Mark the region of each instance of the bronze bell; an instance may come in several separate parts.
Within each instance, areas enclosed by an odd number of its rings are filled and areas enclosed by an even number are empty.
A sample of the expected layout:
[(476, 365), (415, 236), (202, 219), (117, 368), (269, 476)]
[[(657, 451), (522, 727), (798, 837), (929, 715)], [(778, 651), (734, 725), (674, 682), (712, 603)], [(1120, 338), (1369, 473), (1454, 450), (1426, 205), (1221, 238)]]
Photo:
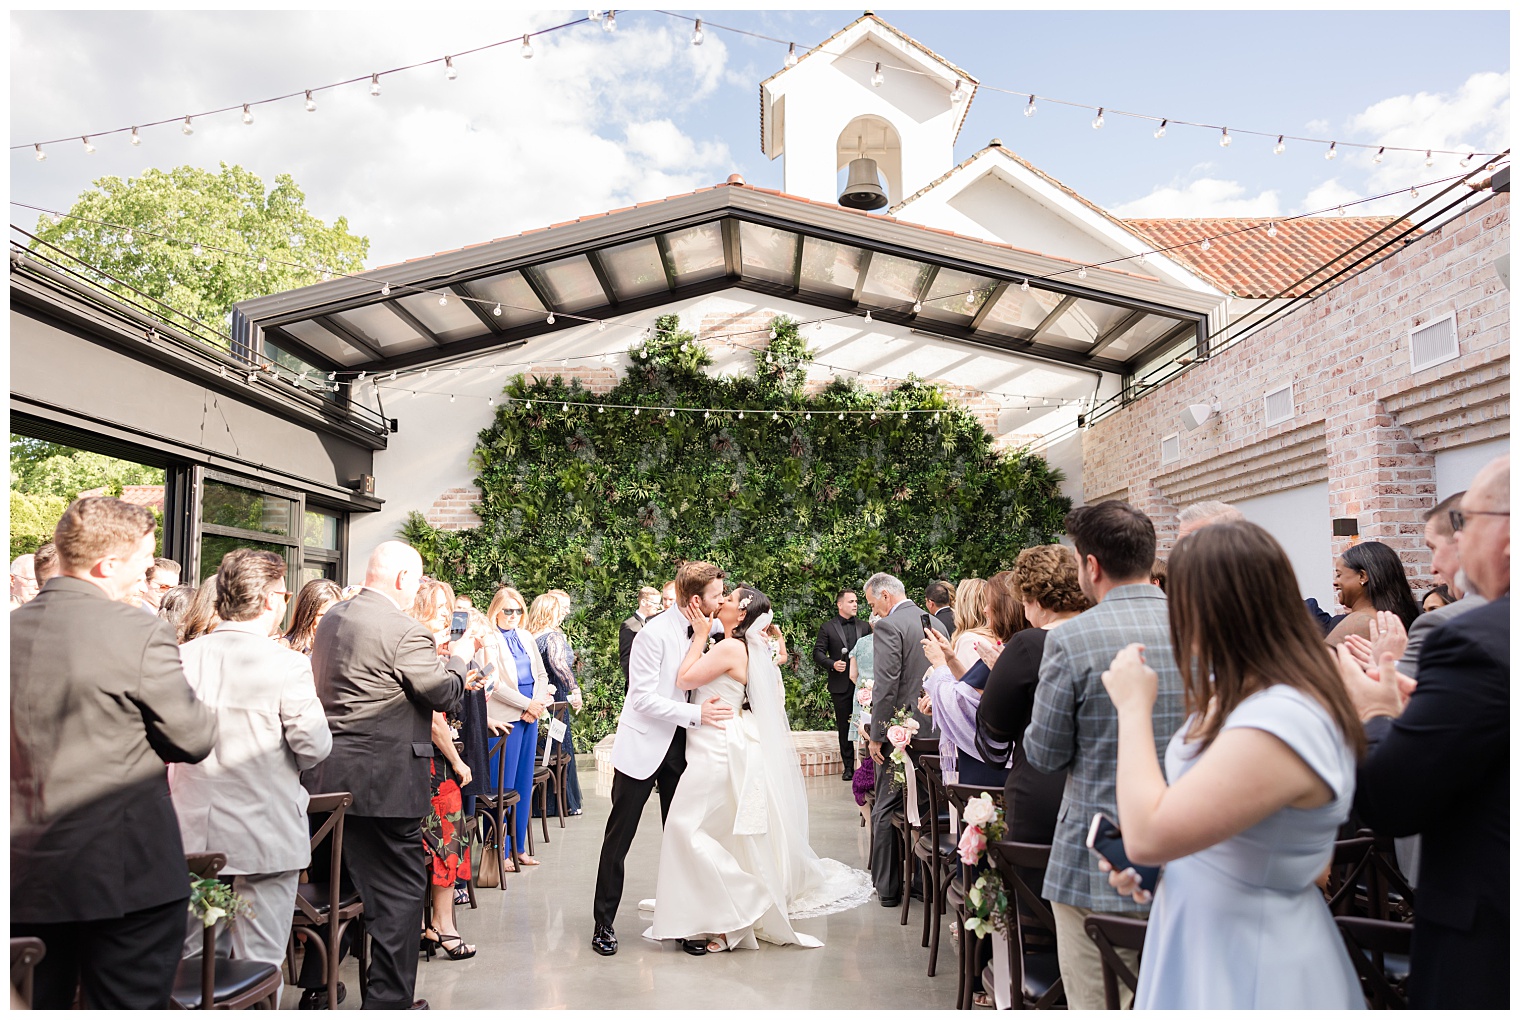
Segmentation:
[(888, 204), (887, 196), (880, 185), (876, 161), (869, 158), (862, 157), (850, 161), (848, 167), (847, 184), (839, 198), (839, 204), (847, 208), (869, 211), (881, 208)]

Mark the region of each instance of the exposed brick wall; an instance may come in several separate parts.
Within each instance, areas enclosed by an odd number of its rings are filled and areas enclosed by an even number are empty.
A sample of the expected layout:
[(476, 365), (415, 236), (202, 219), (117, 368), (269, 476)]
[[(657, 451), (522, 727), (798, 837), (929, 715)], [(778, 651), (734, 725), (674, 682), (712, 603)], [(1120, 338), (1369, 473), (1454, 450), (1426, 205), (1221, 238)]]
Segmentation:
[[(1383, 541), (1399, 551), (1414, 579), (1429, 575), (1429, 557), (1421, 542), (1421, 514), (1435, 502), (1434, 452), (1503, 437), (1509, 434), (1509, 297), (1492, 264), (1509, 247), (1509, 195), (1501, 194), (1464, 213), (1264, 330), (1207, 360), (1086, 430), (1083, 438), (1084, 492), (1091, 497), (1122, 492), (1155, 519), (1164, 550), (1174, 541), (1179, 507), (1201, 499), (1254, 497), (1324, 479), (1331, 495), (1326, 517), (1356, 517), (1362, 538)], [(1411, 375), (1409, 359), (1409, 330), (1455, 312), (1460, 358)], [(1287, 422), (1264, 428), (1263, 392), (1292, 380), (1296, 415)], [(1181, 429), (1181, 414), (1187, 404), (1221, 403), (1221, 415), (1192, 433)], [(1181, 459), (1162, 466), (1159, 442), (1173, 432), (1181, 432)], [(1307, 527), (1328, 527), (1328, 519), (1304, 522)]]
[(425, 518), (430, 525), (446, 531), (466, 530), (481, 525), (481, 520), (474, 509), (482, 496), (474, 486), (448, 489), (436, 499), (426, 513)]
[(563, 366), (553, 363), (532, 366), (523, 373), (526, 382), (531, 383), (540, 379), (552, 379), (556, 376), (562, 377), (567, 383), (577, 379), (585, 389), (596, 394), (606, 394), (616, 385), (621, 375), (620, 368), (609, 365), (594, 365), (580, 364)]

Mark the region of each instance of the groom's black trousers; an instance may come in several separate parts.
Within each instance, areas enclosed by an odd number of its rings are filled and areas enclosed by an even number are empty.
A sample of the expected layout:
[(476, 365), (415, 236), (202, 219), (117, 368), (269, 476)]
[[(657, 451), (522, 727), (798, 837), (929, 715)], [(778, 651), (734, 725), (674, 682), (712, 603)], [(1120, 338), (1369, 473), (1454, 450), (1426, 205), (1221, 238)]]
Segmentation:
[(594, 920), (596, 924), (612, 927), (623, 892), (626, 856), (634, 839), (639, 821), (651, 791), (658, 786), (663, 825), (685, 764), (686, 729), (678, 726), (664, 759), (654, 773), (646, 779), (635, 779), (615, 770), (611, 793), (611, 810), (606, 824), (595, 889)]

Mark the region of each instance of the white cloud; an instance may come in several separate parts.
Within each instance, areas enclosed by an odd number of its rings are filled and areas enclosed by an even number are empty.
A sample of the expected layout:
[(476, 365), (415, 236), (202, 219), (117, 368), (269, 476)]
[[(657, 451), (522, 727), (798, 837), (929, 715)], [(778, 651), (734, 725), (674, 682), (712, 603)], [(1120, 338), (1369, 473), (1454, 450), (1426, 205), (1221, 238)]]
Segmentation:
[(1255, 195), (1248, 195), (1246, 190), (1239, 182), (1209, 177), (1203, 177), (1181, 184), (1175, 184), (1156, 188), (1150, 194), (1112, 209), (1113, 215), (1123, 218), (1160, 217), (1260, 217), (1280, 214), (1280, 201), (1276, 190), (1267, 190)]
[(15, 14), (12, 18), (12, 138), (50, 137), (261, 98), (460, 51), (485, 40), (512, 39), (496, 49), (455, 57), (458, 79), (446, 82), (441, 64), (385, 76), (377, 99), (363, 82), (316, 94), (317, 113), (306, 113), (299, 98), (255, 109), (255, 124), (245, 127), (236, 112), (195, 121), (195, 135), (184, 138), (173, 125), (145, 129), (139, 150), (119, 136), (97, 140), (97, 155), (85, 157), (79, 144), (53, 146), (47, 163), (12, 157), (13, 197), (63, 208), (100, 175), (135, 176), (150, 166), (241, 164), (271, 183), (277, 173), (290, 172), (306, 193), (310, 210), (328, 220), (346, 214), (352, 230), (371, 237), (370, 265), (384, 264), (722, 182), (734, 167), (726, 139), (692, 137), (679, 128), (683, 115), (727, 85), (728, 50), (720, 34), (710, 31), (703, 47), (689, 45), (689, 27), (651, 15), (629, 18), (611, 35), (586, 25), (535, 37), (533, 59), (523, 60), (516, 37), (567, 19), (548, 12), (495, 11), (472, 14), (466, 24), (428, 14), (348, 12), (314, 13)]

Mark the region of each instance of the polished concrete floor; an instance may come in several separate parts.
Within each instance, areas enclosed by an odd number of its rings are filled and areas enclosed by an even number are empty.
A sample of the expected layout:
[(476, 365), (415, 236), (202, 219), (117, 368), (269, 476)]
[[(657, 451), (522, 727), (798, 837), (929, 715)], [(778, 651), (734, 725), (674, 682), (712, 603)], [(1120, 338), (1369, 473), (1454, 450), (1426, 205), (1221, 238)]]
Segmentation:
[[(627, 882), (616, 926), (621, 947), (615, 957), (601, 958), (590, 948), (592, 894), (603, 828), (609, 807), (610, 783), (583, 759), (580, 772), (586, 799), (583, 816), (569, 819), (565, 830), (550, 820), (550, 844), (535, 847), (541, 866), (507, 878), (506, 890), (478, 890), (478, 909), (458, 908), (461, 933), (479, 948), (475, 958), (457, 962), (438, 956), (418, 964), (417, 993), (437, 1009), (525, 1008), (546, 1009), (748, 1009), (951, 1008), (955, 991), (955, 949), (944, 933), (937, 978), (926, 978), (927, 951), (919, 946), (923, 906), (915, 900), (908, 926), (898, 925), (899, 909), (884, 909), (877, 900), (841, 914), (795, 922), (797, 929), (819, 937), (826, 945), (818, 949), (761, 945), (760, 950), (690, 957), (674, 943), (656, 943), (639, 937), (649, 920), (637, 911), (638, 900), (654, 896), (661, 829), (657, 799), (651, 796), (627, 862)], [(821, 855), (865, 868), (868, 837), (848, 786), (835, 775), (808, 779), (813, 847)], [(342, 976), (351, 993), (342, 1008), (358, 1008), (356, 968), (349, 962)], [(294, 1008), (298, 993), (287, 986), (283, 1006)]]

